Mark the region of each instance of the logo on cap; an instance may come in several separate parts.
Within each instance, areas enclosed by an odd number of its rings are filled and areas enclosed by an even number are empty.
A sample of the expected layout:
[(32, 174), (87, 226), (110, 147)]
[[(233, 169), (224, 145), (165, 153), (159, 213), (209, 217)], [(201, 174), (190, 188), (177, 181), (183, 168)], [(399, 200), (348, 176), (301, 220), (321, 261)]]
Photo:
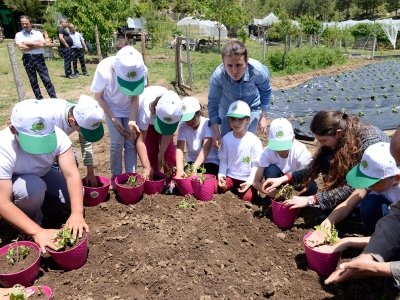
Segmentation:
[(91, 127), (93, 128), (97, 128), (100, 124), (100, 122), (96, 122), (98, 123), (94, 123)]
[(187, 107), (186, 109), (186, 106), (182, 106), (182, 110), (186, 111)]
[(238, 107), (237, 105), (233, 107), (232, 110), (235, 111), (239, 108)]
[(368, 162), (365, 160), (363, 160), (361, 161), (361, 165), (364, 169), (368, 169), (369, 167)]
[(281, 131), (277, 131), (275, 135), (276, 138), (280, 138), (284, 136), (284, 132), (280, 130)]
[(134, 71), (129, 71), (126, 76), (126, 77), (131, 78), (135, 78), (137, 75), (138, 74)]
[(246, 164), (249, 164), (251, 160), (249, 156), (247, 156), (243, 158), (242, 162)]
[(30, 129), (31, 131), (36, 132), (40, 132), (45, 130), (46, 128), (46, 124), (45, 126), (44, 120), (43, 118), (39, 118), (39, 120), (33, 123), (31, 128)]
[(172, 120), (173, 119), (169, 117), (165, 117), (162, 119), (168, 122), (171, 122)]

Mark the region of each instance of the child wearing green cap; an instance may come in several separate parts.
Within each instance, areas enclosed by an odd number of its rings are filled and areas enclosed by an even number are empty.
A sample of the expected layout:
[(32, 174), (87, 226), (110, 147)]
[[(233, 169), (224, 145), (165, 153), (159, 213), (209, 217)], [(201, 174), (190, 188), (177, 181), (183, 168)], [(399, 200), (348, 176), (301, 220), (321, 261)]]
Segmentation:
[[(346, 177), (348, 184), (356, 189), (346, 200), (336, 207), (328, 217), (321, 223), (321, 227), (330, 229), (333, 224), (339, 222), (349, 215), (356, 206), (360, 204), (360, 214), (367, 235), (371, 236), (375, 230), (375, 226), (379, 219), (388, 213), (388, 206), (397, 202), (400, 198), (400, 170), (397, 166), (395, 160), (390, 153), (390, 143), (376, 143), (365, 150), (361, 162), (351, 169), (348, 173)], [(324, 233), (320, 230), (318, 230), (308, 237), (306, 243), (311, 247), (324, 243)]]

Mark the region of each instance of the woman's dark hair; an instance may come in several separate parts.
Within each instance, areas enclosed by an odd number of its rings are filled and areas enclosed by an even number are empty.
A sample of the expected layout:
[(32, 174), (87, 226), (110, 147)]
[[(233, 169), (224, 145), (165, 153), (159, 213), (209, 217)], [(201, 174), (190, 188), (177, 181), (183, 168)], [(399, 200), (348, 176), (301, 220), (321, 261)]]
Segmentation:
[(226, 44), (223, 48), (221, 53), (222, 55), (222, 60), (224, 60), (224, 57), (227, 56), (244, 56), (245, 61), (247, 61), (248, 57), (247, 49), (245, 45), (242, 42), (235, 40), (234, 41), (230, 41), (226, 43)]
[(329, 172), (324, 177), (324, 190), (327, 191), (341, 186), (346, 183), (346, 174), (361, 160), (362, 154), (362, 142), (360, 137), (362, 129), (359, 117), (354, 114), (348, 114), (335, 110), (321, 110), (313, 118), (310, 125), (311, 133), (321, 136), (335, 136), (339, 129), (342, 131), (336, 145), (333, 153), (329, 147), (325, 146), (319, 147), (314, 155), (313, 159), (310, 164), (311, 168), (306, 180), (302, 184), (303, 188), (307, 187), (319, 176), (324, 157), (331, 155), (329, 162), (330, 166)]

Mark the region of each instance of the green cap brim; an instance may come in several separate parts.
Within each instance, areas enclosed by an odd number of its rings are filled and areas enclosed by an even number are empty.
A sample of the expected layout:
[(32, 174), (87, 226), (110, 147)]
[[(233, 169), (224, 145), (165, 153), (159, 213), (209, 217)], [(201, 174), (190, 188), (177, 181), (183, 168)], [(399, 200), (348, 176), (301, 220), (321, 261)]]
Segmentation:
[(51, 134), (43, 137), (35, 137), (27, 135), (24, 134), (19, 132), (18, 134), (19, 142), (21, 146), (22, 149), (26, 152), (30, 154), (48, 154), (54, 152), (57, 146), (57, 139), (55, 131)]
[(285, 151), (291, 149), (293, 141), (292, 139), (288, 140), (269, 140), (268, 143), (268, 147), (270, 150), (277, 151)]
[(96, 129), (92, 130), (87, 129), (82, 127), (80, 127), (81, 132), (86, 141), (91, 142), (96, 142), (100, 140), (104, 135), (104, 128), (102, 123), (100, 123), (100, 124)]
[(226, 117), (230, 117), (243, 118), (247, 116), (243, 114), (239, 114), (231, 113), (232, 114), (227, 114)]
[(179, 122), (177, 122), (173, 124), (169, 124), (162, 122), (157, 116), (154, 121), (154, 127), (157, 132), (164, 135), (170, 135), (174, 134), (179, 124)]
[(117, 77), (118, 86), (121, 93), (122, 93), (129, 96), (136, 96), (142, 94), (144, 90), (144, 81), (145, 83), (144, 77), (137, 81), (131, 82), (133, 81), (126, 81), (122, 79), (119, 77)]
[(190, 113), (184, 114), (183, 113), (182, 118), (180, 121), (181, 122), (189, 121), (193, 119), (195, 115), (195, 112)]
[(374, 178), (367, 176), (361, 172), (360, 167), (359, 169), (360, 164), (358, 164), (350, 170), (347, 174), (346, 177), (347, 183), (351, 186), (356, 189), (361, 189), (368, 188), (375, 184), (376, 183), (382, 179), (380, 178)]

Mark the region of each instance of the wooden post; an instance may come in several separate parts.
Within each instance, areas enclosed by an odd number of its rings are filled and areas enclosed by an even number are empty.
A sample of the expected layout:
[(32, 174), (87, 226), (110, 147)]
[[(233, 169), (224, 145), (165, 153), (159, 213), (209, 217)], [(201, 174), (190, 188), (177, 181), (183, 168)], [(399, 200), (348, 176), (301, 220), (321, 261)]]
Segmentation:
[(377, 38), (375, 35), (374, 38), (373, 45), (371, 58), (373, 61), (374, 57), (375, 50), (377, 39)]
[(146, 52), (145, 41), (146, 43), (145, 38), (145, 34), (142, 33), (141, 36), (142, 55), (143, 59), (145, 65), (146, 63)]
[(15, 50), (14, 43), (7, 43), (7, 46), (14, 77), (14, 80), (16, 85), (19, 101), (22, 101), (26, 99), (22, 80), (18, 63)]
[(100, 45), (98, 33), (98, 28), (96, 24), (95, 26), (95, 36), (97, 49), (98, 57), (99, 62), (102, 61), (103, 57), (102, 57)]
[(175, 49), (175, 67), (176, 77), (175, 81), (179, 86), (180, 80), (180, 58), (181, 52), (180, 54), (181, 48), (181, 38), (179, 37), (176, 38)]

